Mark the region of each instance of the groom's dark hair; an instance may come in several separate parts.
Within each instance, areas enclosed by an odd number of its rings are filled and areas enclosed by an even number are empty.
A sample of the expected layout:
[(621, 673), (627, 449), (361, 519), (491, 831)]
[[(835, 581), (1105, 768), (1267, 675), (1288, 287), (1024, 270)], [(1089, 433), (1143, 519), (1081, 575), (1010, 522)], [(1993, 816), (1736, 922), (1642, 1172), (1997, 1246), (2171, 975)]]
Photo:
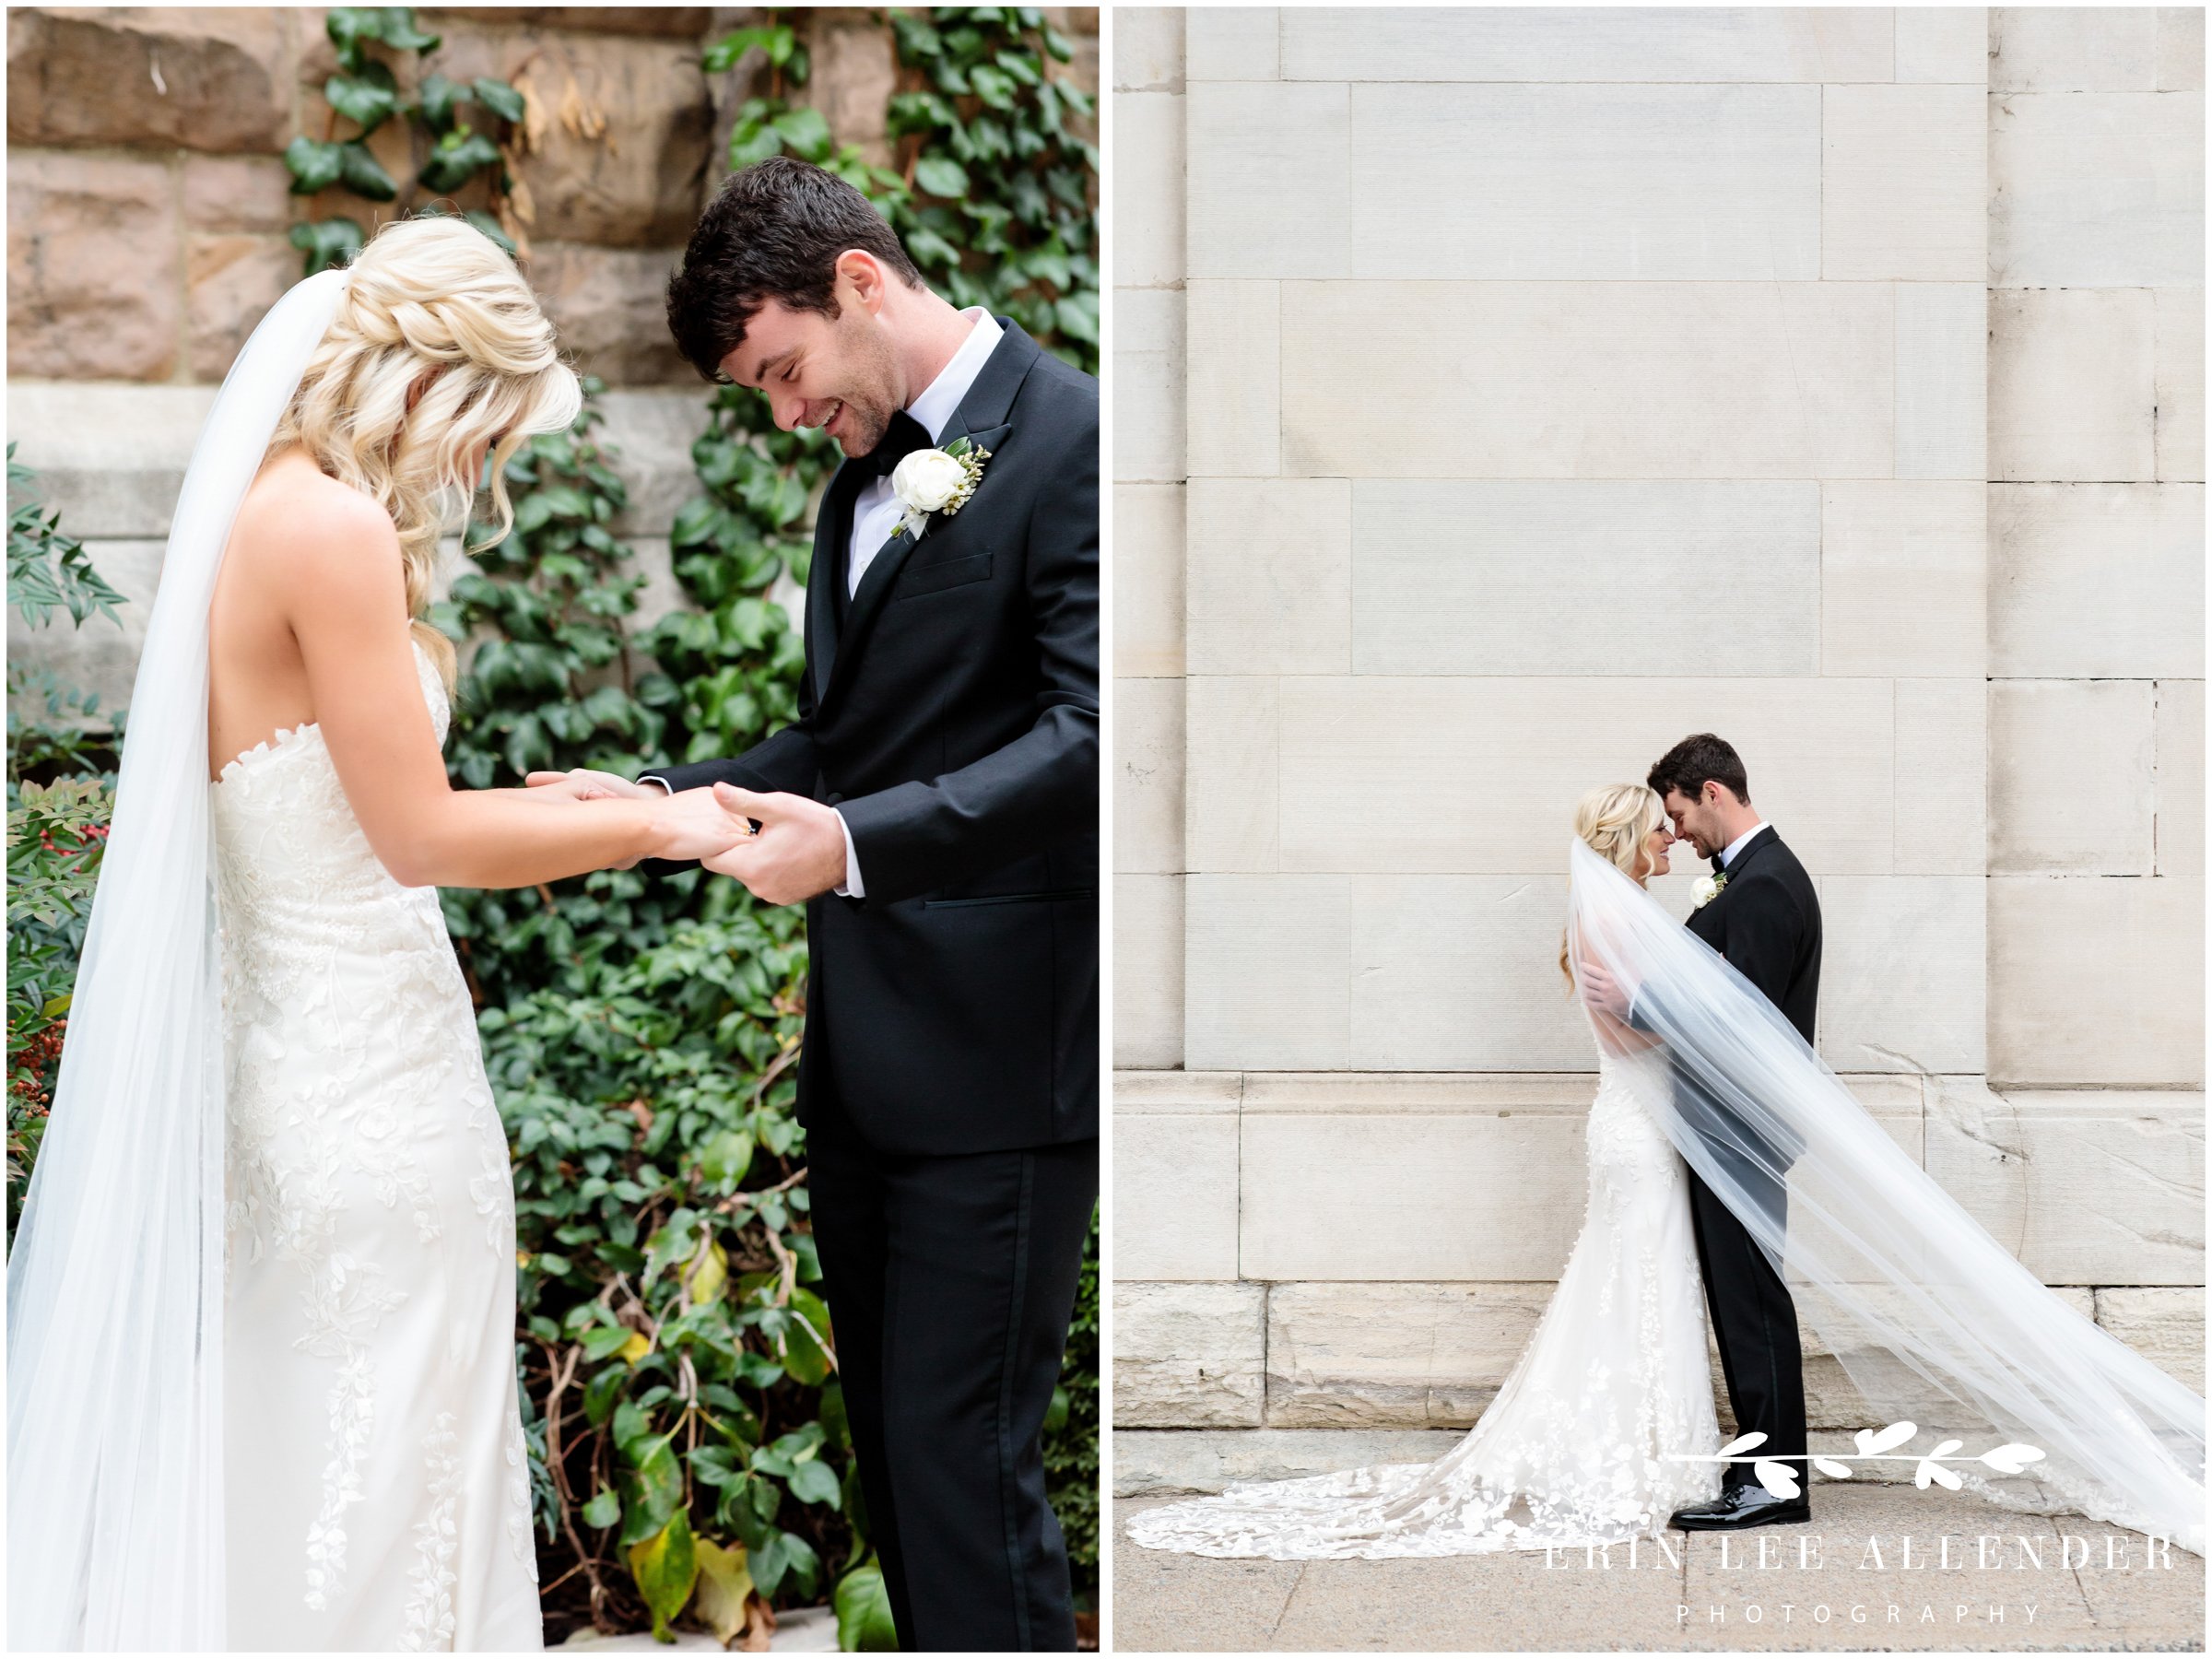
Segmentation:
[(1748, 804), (1747, 780), (1742, 760), (1730, 744), (1712, 733), (1699, 733), (1687, 737), (1672, 747), (1649, 771), (1646, 784), (1664, 799), (1671, 788), (1694, 800), (1700, 796), (1704, 782), (1712, 781), (1729, 790), (1740, 803)]
[(792, 309), (838, 315), (834, 292), (836, 259), (849, 249), (872, 253), (909, 287), (921, 287), (922, 275), (895, 233), (861, 192), (830, 172), (794, 158), (778, 156), (749, 165), (728, 177), (690, 234), (681, 266), (666, 286), (667, 324), (684, 357), (710, 382), (724, 381), (719, 365), (744, 339), (747, 324), (761, 306), (773, 299)]

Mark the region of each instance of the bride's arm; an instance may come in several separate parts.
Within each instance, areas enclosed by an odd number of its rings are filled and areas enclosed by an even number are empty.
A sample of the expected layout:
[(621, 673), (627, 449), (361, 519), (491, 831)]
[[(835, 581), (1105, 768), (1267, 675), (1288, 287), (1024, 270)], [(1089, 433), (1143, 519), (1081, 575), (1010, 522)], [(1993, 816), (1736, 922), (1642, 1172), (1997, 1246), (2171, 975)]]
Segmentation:
[(323, 519), (270, 566), (282, 569), (283, 606), (306, 666), (314, 715), (356, 817), (380, 862), (403, 886), (524, 887), (647, 857), (698, 859), (723, 850), (745, 834), (746, 824), (716, 805), (711, 790), (653, 799), (551, 803), (528, 789), (457, 791), (451, 786), (421, 691), (408, 629), (404, 579), (395, 529), (382, 509), (364, 496), (359, 507)]

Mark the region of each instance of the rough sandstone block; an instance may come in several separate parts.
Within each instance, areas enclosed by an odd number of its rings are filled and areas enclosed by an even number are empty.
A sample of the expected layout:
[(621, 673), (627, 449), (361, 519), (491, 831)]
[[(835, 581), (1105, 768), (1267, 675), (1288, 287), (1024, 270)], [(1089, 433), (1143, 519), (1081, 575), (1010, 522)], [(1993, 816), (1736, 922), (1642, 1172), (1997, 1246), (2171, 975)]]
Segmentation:
[(2206, 1297), (2202, 1287), (2100, 1287), (2094, 1292), (2097, 1323), (2181, 1382), (2202, 1393), (2206, 1378)]
[(1266, 1422), (1272, 1428), (1427, 1428), (1464, 1426), (1480, 1416), (1524, 1347), (1552, 1292), (1551, 1284), (1280, 1284), (1271, 1289), (1267, 1307)]
[(677, 250), (634, 251), (569, 242), (536, 242), (526, 272), (565, 348), (574, 353), (581, 368), (616, 384), (685, 382), (703, 394), (703, 383), (676, 348), (665, 323), (665, 285), (677, 256)]
[(178, 146), (207, 152), (278, 152), (291, 135), (292, 50), (280, 7), (12, 7), (8, 18), (8, 135), (16, 143), (63, 145)]
[(210, 235), (190, 234), (186, 253), (188, 361), (194, 379), (219, 383), (255, 324), (301, 274), (301, 254), (284, 239), (271, 235), (232, 234)]
[(1266, 1337), (1264, 1324), (1266, 1287), (1254, 1283), (1148, 1283), (1117, 1280), (1113, 1288), (1114, 1339), (1114, 1420), (1116, 1427), (1163, 1428), (1258, 1427), (1262, 1421)]
[(47, 379), (158, 381), (169, 378), (176, 364), (182, 277), (171, 169), (162, 162), (33, 150), (9, 156), (8, 367), (11, 375)]
[(446, 19), (465, 18), (485, 23), (527, 23), (546, 27), (608, 33), (646, 35), (695, 41), (707, 32), (715, 12), (703, 7), (620, 6), (606, 7), (545, 7), (523, 11), (502, 6), (466, 6), (425, 8), (418, 15), (423, 27), (438, 33)]
[(288, 194), (289, 174), (281, 159), (254, 156), (187, 156), (182, 160), (184, 221), (189, 229), (206, 232), (283, 233), (305, 216), (299, 202)]
[[(449, 34), (433, 65), (454, 80), (487, 76), (510, 80), (531, 102), (527, 142), (515, 171), (533, 210), (526, 223), (532, 239), (627, 248), (681, 247), (698, 216), (714, 115), (697, 46), (652, 40), (581, 37), (550, 30), (456, 29)], [(665, 336), (665, 324), (656, 315), (654, 332)]]

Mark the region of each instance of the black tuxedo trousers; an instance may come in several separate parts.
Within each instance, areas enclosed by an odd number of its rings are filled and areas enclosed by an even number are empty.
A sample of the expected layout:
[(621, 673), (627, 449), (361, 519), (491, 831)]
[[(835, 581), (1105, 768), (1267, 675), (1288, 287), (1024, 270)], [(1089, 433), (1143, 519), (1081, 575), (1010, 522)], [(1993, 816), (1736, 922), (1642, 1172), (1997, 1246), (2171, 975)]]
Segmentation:
[(795, 793), (837, 807), (853, 840), (863, 892), (809, 901), (807, 1014), (798, 1085), (816, 1236), (865, 1507), (903, 1649), (943, 1651), (1072, 1650), (1075, 1634), (1065, 1548), (1045, 1497), (1041, 1439), (1059, 1372), (1098, 1183), (1099, 649), (1099, 387), (1000, 318), (1003, 334), (938, 441), (965, 437), (990, 455), (974, 493), (959, 511), (885, 543), (847, 594), (853, 500), (871, 468), (841, 467), (817, 515), (798, 721), (740, 757), (672, 768), (657, 775), (677, 791), (725, 781), (754, 791)]
[[(1693, 1230), (1725, 1384), (1739, 1433), (1764, 1432), (1760, 1453), (1800, 1458), (1807, 1449), (1801, 1344), (1794, 1304), (1781, 1276), (1744, 1223), (1692, 1170), (1689, 1176)], [(1814, 1037), (1821, 947), (1820, 912), (1811, 878), (1771, 828), (1765, 828), (1738, 852), (1720, 894), (1690, 916), (1688, 926), (1781, 1010), (1809, 1044)], [(1747, 1129), (1709, 1100), (1680, 1096), (1683, 1116), (1700, 1130), (1714, 1158), (1782, 1224), (1786, 1218), (1786, 1150), (1753, 1159), (1740, 1147)], [(1732, 1464), (1724, 1476), (1731, 1485), (1749, 1479)]]

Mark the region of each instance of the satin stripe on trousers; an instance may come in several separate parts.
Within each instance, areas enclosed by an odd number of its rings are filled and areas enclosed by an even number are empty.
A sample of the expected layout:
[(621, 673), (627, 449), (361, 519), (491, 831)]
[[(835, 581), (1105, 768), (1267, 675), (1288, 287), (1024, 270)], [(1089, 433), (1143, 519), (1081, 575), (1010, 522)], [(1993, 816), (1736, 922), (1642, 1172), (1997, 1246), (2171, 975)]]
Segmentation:
[[(1762, 1430), (1768, 1441), (1757, 1449), (1761, 1454), (1800, 1456), (1806, 1451), (1806, 1419), (1800, 1341), (1794, 1302), (1782, 1278), (1747, 1228), (1691, 1170), (1689, 1176), (1693, 1229), (1723, 1371), (1738, 1434)], [(1729, 1465), (1723, 1477), (1730, 1486), (1749, 1481), (1748, 1465)], [(1770, 1180), (1763, 1184), (1778, 1210), (1786, 1199)], [(1803, 1478), (1802, 1463), (1791, 1465)]]
[(817, 1101), (808, 1140), (809, 1182), (819, 1253), (871, 1537), (879, 1552), (902, 1648), (912, 1651), (1072, 1651), (1076, 1638), (1065, 1544), (1046, 1500), (1041, 1434), (1057, 1381), (1098, 1184), (1097, 1141), (959, 1156), (892, 1156), (865, 1146), (830, 1103)]

